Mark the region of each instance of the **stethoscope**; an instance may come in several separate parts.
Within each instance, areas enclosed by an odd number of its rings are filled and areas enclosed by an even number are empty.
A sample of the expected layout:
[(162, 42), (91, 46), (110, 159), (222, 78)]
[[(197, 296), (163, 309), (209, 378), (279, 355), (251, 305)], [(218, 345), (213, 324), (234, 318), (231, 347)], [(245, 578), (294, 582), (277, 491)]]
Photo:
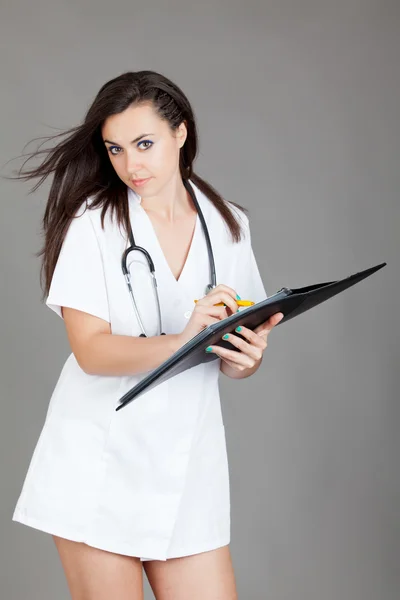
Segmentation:
[[(145, 248), (136, 245), (133, 234), (131, 224), (129, 219), (129, 232), (130, 246), (123, 252), (121, 263), (123, 272), (128, 288), (137, 320), (142, 332), (139, 337), (148, 337), (145, 330), (133, 293), (131, 283), (131, 277), (127, 267), (127, 257), (130, 252), (135, 250), (141, 252), (146, 258), (149, 268), (157, 307), (158, 319), (158, 327), (159, 335), (166, 335), (163, 331), (160, 304), (154, 265), (150, 255)], [(207, 293), (216, 286), (216, 275), (214, 258), (209, 233), (205, 220), (198, 202), (196, 198), (194, 190), (188, 180), (183, 179), (183, 183), (190, 195), (193, 201), (200, 219), (206, 240), (209, 263), (210, 275), (210, 282), (206, 287), (205, 293)]]

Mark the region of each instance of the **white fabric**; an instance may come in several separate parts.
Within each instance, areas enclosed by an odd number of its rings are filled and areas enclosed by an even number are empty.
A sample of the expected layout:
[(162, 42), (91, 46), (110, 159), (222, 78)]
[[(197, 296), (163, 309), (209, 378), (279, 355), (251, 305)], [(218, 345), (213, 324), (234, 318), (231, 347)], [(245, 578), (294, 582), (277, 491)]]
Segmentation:
[[(139, 557), (143, 560), (160, 560), (202, 552), (228, 544), (230, 540), (229, 472), (218, 384), (220, 362), (219, 358), (183, 372), (145, 393), (120, 411), (115, 411), (122, 395), (142, 378), (144, 374), (117, 377), (85, 374), (71, 352), (65, 363), (49, 403), (47, 414), (13, 516), (14, 520), (46, 532), (110, 551)], [(54, 273), (46, 304), (62, 318), (61, 306), (73, 307), (111, 322), (111, 334), (136, 336), (140, 333), (121, 268), (121, 254), (128, 244), (116, 222), (107, 212), (103, 231), (100, 218), (101, 209), (90, 209), (90, 198), (69, 227)], [(180, 278), (176, 281), (169, 267), (148, 216), (141, 206), (141, 198), (128, 187), (129, 209), (136, 243), (149, 251), (155, 265), (165, 334), (183, 331), (194, 305), (193, 300), (203, 296), (210, 279), (205, 237), (198, 217), (189, 254)], [(242, 218), (246, 235), (240, 243), (234, 243), (220, 214), (204, 194), (191, 181), (208, 226), (216, 263), (217, 281), (233, 287), (241, 297), (258, 301), (267, 297), (253, 253), (247, 216), (234, 207)], [(139, 253), (129, 261), (135, 284), (134, 291), (151, 336), (156, 332), (156, 313), (147, 270)]]

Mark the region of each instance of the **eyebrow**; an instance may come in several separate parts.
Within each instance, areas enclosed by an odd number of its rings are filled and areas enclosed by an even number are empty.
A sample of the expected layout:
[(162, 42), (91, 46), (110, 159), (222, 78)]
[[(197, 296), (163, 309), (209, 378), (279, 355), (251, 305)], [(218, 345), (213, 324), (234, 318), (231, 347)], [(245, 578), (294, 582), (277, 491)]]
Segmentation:
[[(146, 133), (142, 134), (130, 142), (133, 144), (135, 143), (144, 137), (152, 135), (154, 135), (154, 133)], [(107, 139), (106, 140), (105, 138), (104, 143), (109, 142), (107, 143), (113, 144), (118, 146), (120, 145)]]

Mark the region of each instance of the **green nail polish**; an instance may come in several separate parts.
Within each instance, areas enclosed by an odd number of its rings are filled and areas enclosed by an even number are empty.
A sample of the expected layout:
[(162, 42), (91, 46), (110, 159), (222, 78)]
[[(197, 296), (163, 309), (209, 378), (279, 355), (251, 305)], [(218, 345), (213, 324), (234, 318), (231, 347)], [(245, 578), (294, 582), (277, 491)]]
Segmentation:
[(212, 348), (213, 347), (209, 346), (206, 348), (206, 352), (212, 352)]
[(242, 298), (238, 295), (236, 295), (236, 299), (240, 299), (239, 300)]
[(239, 325), (236, 329), (237, 332), (240, 332), (242, 329), (241, 325), (240, 327)]
[(225, 334), (223, 337), (223, 339), (227, 340), (228, 338), (229, 340), (229, 334)]

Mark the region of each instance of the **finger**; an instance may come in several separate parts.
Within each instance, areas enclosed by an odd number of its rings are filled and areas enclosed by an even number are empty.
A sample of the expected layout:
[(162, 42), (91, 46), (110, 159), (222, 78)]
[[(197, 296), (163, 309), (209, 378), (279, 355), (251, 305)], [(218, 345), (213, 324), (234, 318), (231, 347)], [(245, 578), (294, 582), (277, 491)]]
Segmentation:
[(242, 371), (249, 367), (247, 367), (243, 365), (236, 363), (235, 363), (228, 359), (223, 357), (220, 357), (222, 361), (228, 365), (230, 367), (238, 371)]
[[(220, 284), (214, 288), (210, 291), (208, 295), (215, 293), (228, 293), (228, 294), (235, 302), (236, 304), (236, 300), (240, 300), (241, 298), (240, 297), (234, 289), (230, 287), (223, 284)], [(237, 307), (236, 310), (237, 312)]]
[(230, 360), (236, 365), (240, 365), (246, 368), (254, 366), (255, 361), (252, 358), (241, 352), (237, 352), (220, 346), (210, 346), (208, 351), (218, 355), (223, 359)]
[(232, 288), (231, 287), (224, 284), (219, 284), (209, 292), (211, 293), (217, 290), (220, 291), (224, 291), (228, 293), (235, 299), (237, 298), (237, 292)]
[(206, 315), (210, 315), (216, 317), (220, 320), (224, 320), (223, 319), (228, 317), (228, 315), (226, 307), (222, 306), (206, 305), (208, 306), (202, 305), (198, 305), (195, 309), (197, 312)]
[(282, 312), (278, 312), (271, 316), (269, 320), (268, 318), (268, 321), (273, 323), (273, 326), (277, 325), (284, 317), (284, 315)]
[(233, 362), (227, 359), (223, 358), (221, 358), (222, 361), (230, 367), (238, 371), (242, 371), (246, 369), (247, 368), (242, 365), (238, 365), (237, 363), (233, 363)]
[(242, 353), (246, 354), (252, 358), (256, 361), (260, 359), (267, 345), (266, 341), (262, 338), (247, 328), (241, 327), (240, 333), (249, 337), (250, 343), (233, 334), (225, 334), (222, 339), (229, 341), (233, 345), (239, 349)]
[[(243, 325), (238, 325), (235, 330), (248, 340), (254, 346), (264, 349), (267, 343), (254, 331)], [(231, 334), (230, 338), (232, 337), (240, 341), (245, 341), (241, 339), (237, 336)]]
[(232, 297), (229, 293), (224, 291), (218, 291), (217, 293), (215, 288), (200, 301), (204, 305), (209, 306), (217, 304), (218, 302), (222, 302), (229, 307), (233, 314), (238, 311), (238, 306), (235, 298)]
[(216, 318), (207, 315), (204, 315), (202, 319), (202, 315), (197, 318), (193, 319), (192, 323), (192, 327), (196, 330), (196, 334), (197, 333), (215, 324), (220, 322), (220, 319)]
[(226, 364), (233, 369), (238, 371), (242, 371), (248, 368), (248, 367), (241, 364), (235, 363), (225, 357), (220, 357), (222, 356), (218, 357)]
[(283, 313), (275, 313), (275, 314), (271, 316), (268, 320), (261, 324), (256, 328), (253, 331), (259, 335), (263, 335), (267, 334), (283, 319), (284, 315)]

